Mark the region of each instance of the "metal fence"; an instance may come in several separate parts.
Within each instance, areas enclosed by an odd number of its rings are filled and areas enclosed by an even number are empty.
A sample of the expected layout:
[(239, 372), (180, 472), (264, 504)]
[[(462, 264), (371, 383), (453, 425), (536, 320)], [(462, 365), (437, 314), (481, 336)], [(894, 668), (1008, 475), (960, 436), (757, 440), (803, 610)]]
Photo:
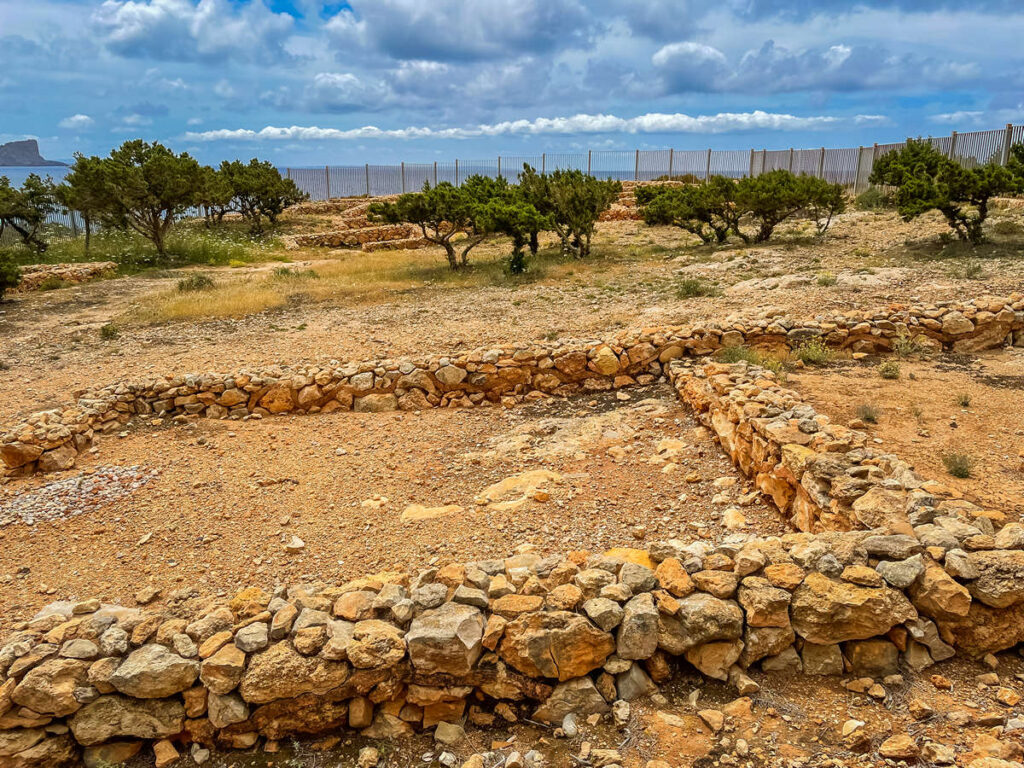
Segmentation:
[[(314, 200), (346, 197), (391, 195), (421, 189), (425, 183), (449, 182), (458, 186), (472, 174), (516, 180), (525, 163), (542, 172), (564, 169), (579, 170), (596, 177), (638, 181), (649, 181), (668, 177), (705, 179), (715, 174), (739, 179), (779, 169), (815, 176), (849, 187), (855, 194), (866, 189), (875, 161), (886, 153), (903, 148), (906, 142), (843, 148), (711, 150), (633, 150), (566, 153), (544, 153), (537, 155), (504, 155), (489, 159), (389, 165), (329, 166), (279, 169)], [(1008, 125), (1003, 129), (958, 133), (928, 139), (936, 148), (967, 167), (993, 162), (1006, 164), (1012, 145), (1024, 142), (1024, 125)], [(50, 241), (77, 237), (85, 229), (79, 215), (60, 210), (49, 217), (46, 236)], [(18, 241), (16, 233), (8, 227), (0, 236), (0, 246)]]
[[(542, 172), (558, 169), (577, 169), (599, 178), (640, 181), (689, 176), (702, 180), (717, 174), (739, 179), (779, 169), (815, 176), (850, 187), (854, 193), (866, 190), (874, 162), (884, 154), (905, 147), (905, 142), (855, 147), (836, 148), (713, 150), (650, 150), (590, 151), (574, 153), (544, 153), (537, 155), (503, 155), (484, 160), (459, 160), (429, 163), (400, 163), (396, 165), (330, 166), (280, 169), (314, 200), (345, 197), (390, 195), (419, 190), (426, 181), (433, 185), (446, 181), (457, 185), (473, 174), (515, 181), (525, 163)], [(939, 150), (968, 167), (991, 162), (1006, 163), (1011, 145), (1024, 141), (1024, 126), (1008, 125), (1003, 129), (958, 133), (927, 139)]]

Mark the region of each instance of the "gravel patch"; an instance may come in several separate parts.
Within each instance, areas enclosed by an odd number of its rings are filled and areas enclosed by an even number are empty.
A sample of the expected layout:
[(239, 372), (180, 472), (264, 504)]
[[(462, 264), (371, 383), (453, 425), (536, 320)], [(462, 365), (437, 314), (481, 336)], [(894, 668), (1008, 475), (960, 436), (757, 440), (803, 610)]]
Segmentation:
[(122, 498), (143, 487), (159, 474), (158, 470), (134, 465), (97, 467), (85, 473), (49, 482), (33, 491), (20, 494), (9, 500), (0, 502), (0, 528), (19, 521), (32, 526), (38, 522), (59, 520), (81, 514), (108, 502)]

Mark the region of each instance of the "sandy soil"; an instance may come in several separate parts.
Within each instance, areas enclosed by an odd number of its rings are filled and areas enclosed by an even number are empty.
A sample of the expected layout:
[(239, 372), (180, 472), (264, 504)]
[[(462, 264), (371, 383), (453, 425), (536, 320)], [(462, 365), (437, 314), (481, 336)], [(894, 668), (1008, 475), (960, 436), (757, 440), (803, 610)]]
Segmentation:
[[(790, 374), (790, 383), (823, 412), (844, 423), (856, 418), (858, 406), (871, 405), (880, 411), (877, 424), (866, 427), (881, 442), (880, 447), (909, 461), (926, 478), (937, 480), (982, 507), (1003, 512), (1012, 519), (1024, 517), (1024, 351), (1015, 349), (1004, 352), (991, 352), (978, 356), (942, 355), (923, 360), (901, 361), (899, 380), (883, 380), (877, 372), (876, 361), (837, 363), (825, 369), (806, 369)], [(963, 480), (950, 476), (943, 463), (943, 455), (962, 452), (973, 458), (972, 476)], [(964, 407), (956, 401), (962, 394), (969, 396), (970, 406)]]
[[(456, 562), (511, 554), (516, 546), (531, 542), (547, 553), (627, 545), (638, 537), (722, 536), (721, 513), (747, 491), (725, 457), (676, 402), (668, 386), (630, 392), (631, 401), (618, 401), (614, 392), (592, 398), (542, 402), (513, 409), (442, 410), (388, 415), (339, 413), (318, 417), (287, 417), (243, 422), (197, 421), (186, 427), (153, 427), (139, 422), (123, 439), (106, 438), (101, 453), (67, 473), (75, 476), (115, 464), (159, 473), (143, 487), (78, 514), (29, 525), (16, 513), (60, 476), (52, 475), (4, 486), (0, 496), (0, 547), (4, 552), (0, 589), (0, 627), (54, 599), (75, 596), (127, 601), (146, 582), (166, 591), (190, 585), (208, 592), (251, 584), (264, 586), (309, 577), (339, 582), (373, 571), (395, 568), (416, 570), (431, 561)], [(536, 502), (532, 496), (517, 510), (477, 502), (485, 488), (506, 478), (537, 469), (552, 470), (563, 479), (542, 485), (551, 499)], [(775, 510), (750, 498), (743, 510), (751, 526), (765, 535), (786, 530)], [(404, 522), (401, 515), (410, 504), (462, 507), (446, 517)], [(283, 547), (296, 534), (307, 544), (303, 554), (290, 557)]]

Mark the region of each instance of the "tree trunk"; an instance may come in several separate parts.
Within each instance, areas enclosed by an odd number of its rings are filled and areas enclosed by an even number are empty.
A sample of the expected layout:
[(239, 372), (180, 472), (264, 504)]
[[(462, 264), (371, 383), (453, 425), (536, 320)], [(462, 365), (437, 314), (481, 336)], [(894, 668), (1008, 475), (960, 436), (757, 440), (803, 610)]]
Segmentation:
[(539, 248), (539, 233), (535, 231), (531, 232), (529, 240), (529, 246), (531, 255), (536, 256), (538, 252)]
[(91, 236), (91, 217), (83, 214), (83, 221), (85, 233), (85, 253), (88, 254), (90, 250)]

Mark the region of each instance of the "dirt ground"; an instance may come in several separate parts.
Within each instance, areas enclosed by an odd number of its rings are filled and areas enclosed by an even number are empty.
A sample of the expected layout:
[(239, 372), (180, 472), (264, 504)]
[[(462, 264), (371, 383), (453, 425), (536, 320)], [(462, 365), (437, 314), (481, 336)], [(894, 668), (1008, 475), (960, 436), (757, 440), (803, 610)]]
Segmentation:
[[(185, 427), (152, 427), (140, 421), (124, 438), (106, 437), (99, 454), (65, 474), (73, 478), (107, 472), (111, 466), (131, 467), (148, 479), (142, 487), (87, 506), (88, 491), (47, 492), (53, 485), (68, 482), (51, 475), (0, 487), (0, 546), (4, 553), (0, 587), (0, 629), (55, 599), (93, 596), (129, 602), (138, 588), (149, 583), (169, 593), (186, 585), (211, 591), (289, 583), (306, 577), (340, 583), (368, 572), (398, 568), (415, 571), (431, 562), (461, 562), (509, 555), (519, 544), (533, 543), (546, 553), (605, 549), (645, 539), (722, 535), (723, 510), (741, 503), (749, 526), (764, 534), (785, 532), (778, 514), (759, 500), (740, 498), (749, 490), (703, 429), (698, 429), (666, 385), (631, 392), (625, 402), (608, 392), (594, 398), (542, 402), (513, 409), (439, 410), (389, 415), (338, 413), (320, 417), (284, 417), (244, 422), (196, 421)], [(537, 487), (551, 498), (538, 502), (527, 486), (484, 503), (484, 490), (501, 480), (540, 469), (558, 474)], [(452, 505), (460, 507), (434, 519), (402, 520), (403, 512), (414, 503), (431, 509)], [(294, 534), (303, 540), (306, 550), (292, 557), (283, 549)]]
[[(910, 462), (924, 478), (936, 480), (981, 507), (1005, 513), (1011, 520), (1024, 517), (1024, 351), (1017, 349), (972, 356), (946, 355), (900, 361), (900, 379), (887, 380), (878, 375), (877, 360), (835, 363), (824, 369), (808, 368), (789, 374), (789, 382), (817, 408), (843, 424), (859, 417), (858, 409), (867, 406), (878, 410), (877, 423), (865, 427), (880, 442), (879, 447)], [(949, 475), (942, 458), (956, 452), (971, 457), (971, 476), (963, 479)]]
[[(908, 225), (891, 213), (852, 212), (841, 217), (824, 241), (806, 237), (802, 230), (783, 232), (780, 241), (754, 247), (701, 248), (682, 230), (630, 221), (600, 223), (591, 261), (561, 264), (550, 276), (527, 284), (510, 281), (468, 287), (425, 281), (399, 289), (345, 295), (320, 301), (293, 300), (280, 308), (240, 318), (144, 325), (123, 322), (130, 310), (174, 289), (182, 270), (146, 273), (56, 290), (19, 295), (0, 305), (0, 413), (5, 423), (30, 411), (67, 402), (71, 392), (88, 384), (168, 372), (219, 370), (278, 362), (369, 359), (450, 352), (503, 343), (541, 339), (601, 337), (623, 328), (688, 322), (777, 308), (797, 316), (907, 302), (1013, 292), (1024, 286), (1024, 239), (983, 247), (966, 259), (958, 248), (942, 250), (936, 239), (944, 225), (927, 217)], [(296, 270), (368, 256), (357, 250), (291, 252)], [(219, 280), (241, 280), (270, 271), (268, 264), (205, 270)], [(681, 281), (698, 277), (718, 286), (722, 296), (688, 298), (680, 294)], [(395, 260), (410, 259), (436, 265), (441, 257), (431, 249), (394, 253)], [(476, 259), (499, 258), (506, 246), (498, 244), (480, 248)], [(115, 320), (120, 333), (115, 340), (102, 340), (98, 329)]]

